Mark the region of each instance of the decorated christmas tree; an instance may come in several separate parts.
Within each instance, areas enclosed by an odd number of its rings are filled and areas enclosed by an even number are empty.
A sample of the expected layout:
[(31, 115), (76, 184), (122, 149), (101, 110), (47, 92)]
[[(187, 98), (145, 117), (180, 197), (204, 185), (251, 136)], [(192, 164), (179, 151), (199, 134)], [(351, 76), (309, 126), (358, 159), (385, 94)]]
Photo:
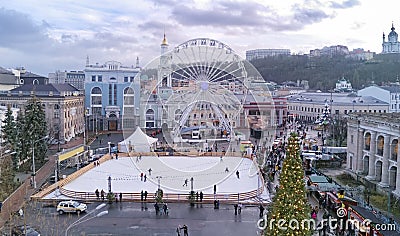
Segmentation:
[(298, 139), (295, 134), (291, 134), (286, 151), (286, 157), (283, 163), (279, 186), (277, 193), (273, 201), (272, 208), (268, 215), (267, 224), (265, 230), (265, 235), (272, 236), (306, 236), (311, 235), (313, 224), (310, 226), (310, 210), (307, 199), (304, 178), (304, 173), (300, 156), (300, 151)]

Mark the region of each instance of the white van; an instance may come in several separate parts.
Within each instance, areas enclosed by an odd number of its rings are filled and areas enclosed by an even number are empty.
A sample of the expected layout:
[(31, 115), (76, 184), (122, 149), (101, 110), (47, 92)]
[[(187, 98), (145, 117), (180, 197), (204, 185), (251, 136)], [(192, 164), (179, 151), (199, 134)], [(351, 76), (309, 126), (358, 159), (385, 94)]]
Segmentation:
[(200, 139), (200, 131), (198, 130), (193, 130), (192, 133), (192, 139)]

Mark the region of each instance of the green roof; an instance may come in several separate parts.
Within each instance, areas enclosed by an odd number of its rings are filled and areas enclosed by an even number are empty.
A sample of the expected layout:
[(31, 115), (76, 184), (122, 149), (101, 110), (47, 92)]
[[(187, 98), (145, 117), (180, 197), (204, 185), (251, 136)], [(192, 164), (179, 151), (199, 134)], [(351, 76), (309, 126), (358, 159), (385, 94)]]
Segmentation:
[(328, 183), (328, 181), (326, 177), (324, 176), (309, 176), (310, 181), (313, 183)]

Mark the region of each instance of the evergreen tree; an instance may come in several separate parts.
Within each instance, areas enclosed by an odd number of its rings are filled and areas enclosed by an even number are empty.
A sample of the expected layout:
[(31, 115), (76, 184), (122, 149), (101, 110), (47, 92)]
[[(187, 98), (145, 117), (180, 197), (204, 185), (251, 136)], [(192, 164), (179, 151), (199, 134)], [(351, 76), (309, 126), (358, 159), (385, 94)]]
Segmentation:
[(43, 163), (44, 161), (45, 154), (47, 150), (47, 145), (45, 140), (38, 141), (47, 135), (47, 128), (44, 110), (40, 100), (35, 97), (28, 101), (25, 110), (25, 114), (24, 118), (25, 122), (24, 129), (27, 135), (25, 142), (26, 146), (30, 149), (32, 149), (32, 145), (34, 145), (35, 157), (38, 161)]
[[(29, 146), (27, 146), (28, 138), (27, 134), (25, 130), (25, 123), (24, 114), (21, 110), (17, 115), (16, 124), (16, 143), (14, 149), (16, 153), (14, 159), (14, 163), (19, 163), (24, 160), (28, 159), (29, 150)], [(28, 169), (29, 168), (24, 168), (26, 165), (22, 168), (24, 169)], [(16, 167), (20, 168), (20, 165)]]
[(14, 182), (15, 172), (13, 169), (12, 159), (12, 155), (8, 154), (5, 155), (1, 156), (0, 161), (0, 202), (5, 200), (15, 189), (16, 187), (16, 183)]
[[(17, 139), (16, 123), (13, 115), (10, 106), (8, 106), (7, 111), (5, 115), (5, 119), (3, 122), (4, 125), (1, 127), (2, 133), (2, 137), (3, 144), (8, 146), (11, 150), (15, 150), (17, 143), (18, 137)], [(13, 165), (14, 169), (17, 166), (16, 159), (13, 159)]]
[(289, 138), (286, 153), (286, 157), (283, 163), (282, 172), (280, 175), (280, 185), (272, 205), (272, 209), (268, 217), (265, 235), (272, 236), (307, 236), (311, 235), (311, 230), (308, 223), (305, 223), (303, 228), (302, 223), (310, 220), (310, 209), (307, 201), (304, 177), (304, 173), (300, 157), (298, 139), (293, 133)]

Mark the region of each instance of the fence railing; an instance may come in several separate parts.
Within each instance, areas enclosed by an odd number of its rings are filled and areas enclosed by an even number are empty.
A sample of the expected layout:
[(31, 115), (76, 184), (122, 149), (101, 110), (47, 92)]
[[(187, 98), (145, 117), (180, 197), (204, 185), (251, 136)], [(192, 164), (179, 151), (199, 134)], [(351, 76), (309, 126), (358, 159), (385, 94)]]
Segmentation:
[[(243, 193), (229, 193), (207, 194), (203, 194), (202, 202), (207, 203), (211, 203), (218, 199), (222, 203), (233, 203), (246, 200), (251, 199), (255, 197), (263, 191), (263, 185), (257, 190), (256, 188), (255, 190)], [(103, 201), (103, 199), (97, 197), (95, 193), (87, 192), (83, 192), (68, 190), (60, 187), (60, 193), (65, 196), (78, 200), (90, 202), (93, 201)], [(176, 193), (163, 193), (163, 201), (168, 202), (188, 202), (190, 194)], [(142, 197), (141, 193), (122, 193), (122, 201), (142, 201)], [(150, 193), (147, 198), (147, 201), (155, 201), (155, 193)], [(120, 193), (112, 193), (117, 195), (118, 198)], [(201, 200), (196, 198), (197, 202)], [(104, 200), (107, 200), (106, 195)], [(251, 204), (251, 202), (248, 203)]]

